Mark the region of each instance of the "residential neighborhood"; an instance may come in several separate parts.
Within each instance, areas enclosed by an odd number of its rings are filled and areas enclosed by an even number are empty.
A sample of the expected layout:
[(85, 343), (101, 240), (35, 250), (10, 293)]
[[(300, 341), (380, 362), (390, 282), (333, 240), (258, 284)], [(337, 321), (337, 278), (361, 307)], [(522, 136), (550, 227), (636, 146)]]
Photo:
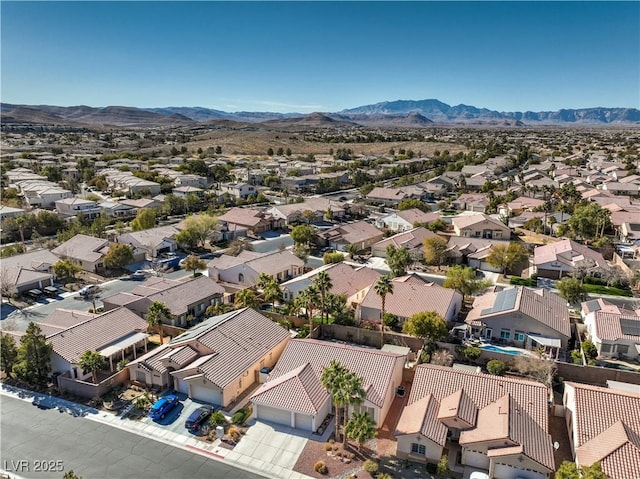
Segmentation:
[[(454, 130), (433, 134), (434, 148), (420, 152), (291, 154), (239, 155), (214, 147), (143, 155), (89, 152), (103, 141), (84, 133), (77, 135), (78, 151), (29, 148), (37, 132), (3, 131), (2, 174), (2, 395), (23, 391), (97, 408), (102, 422), (152, 437), (170, 437), (175, 447), (193, 447), (232, 464), (243, 464), (270, 478), (347, 477), (543, 479), (569, 468), (601, 473), (597, 478), (628, 479), (640, 477), (640, 262), (637, 130), (627, 142), (608, 131), (575, 131), (563, 140), (553, 132), (507, 130), (498, 149), (489, 133)], [(193, 413), (199, 427), (182, 427)], [(113, 135), (125, 144), (125, 133)], [(475, 148), (464, 147), (473, 136)]]

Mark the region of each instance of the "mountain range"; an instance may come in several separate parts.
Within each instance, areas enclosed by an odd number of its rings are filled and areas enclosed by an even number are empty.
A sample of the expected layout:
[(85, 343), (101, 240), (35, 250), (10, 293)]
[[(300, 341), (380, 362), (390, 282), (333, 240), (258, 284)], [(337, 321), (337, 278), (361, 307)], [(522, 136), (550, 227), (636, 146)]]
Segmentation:
[(266, 128), (290, 127), (309, 128), (381, 127), (422, 128), (434, 125), (492, 125), (503, 126), (640, 124), (640, 110), (633, 108), (609, 108), (601, 107), (535, 112), (503, 112), (461, 104), (452, 106), (434, 99), (416, 101), (410, 100), (387, 101), (329, 113), (317, 113), (229, 112), (201, 107), (182, 107), (142, 108), (119, 106), (98, 107), (78, 106), (65, 107), (45, 105), (20, 105), (0, 103), (1, 124), (19, 123), (80, 126), (151, 127), (213, 126), (221, 122), (236, 122), (242, 124), (260, 124)]

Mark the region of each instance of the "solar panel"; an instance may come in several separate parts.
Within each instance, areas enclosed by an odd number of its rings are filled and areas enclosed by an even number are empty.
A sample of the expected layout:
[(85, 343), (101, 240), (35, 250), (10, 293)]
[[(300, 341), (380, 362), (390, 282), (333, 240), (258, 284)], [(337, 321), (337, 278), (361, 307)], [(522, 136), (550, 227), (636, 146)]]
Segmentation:
[(597, 311), (601, 309), (598, 300), (591, 300), (586, 303), (586, 304), (589, 311)]
[(492, 307), (485, 309), (481, 311), (481, 315), (486, 315), (509, 310), (514, 308), (518, 292), (517, 288), (509, 288), (511, 289), (502, 290), (496, 294), (496, 298)]
[(623, 334), (627, 335), (636, 336), (640, 336), (640, 320), (629, 319), (621, 318), (620, 323)]

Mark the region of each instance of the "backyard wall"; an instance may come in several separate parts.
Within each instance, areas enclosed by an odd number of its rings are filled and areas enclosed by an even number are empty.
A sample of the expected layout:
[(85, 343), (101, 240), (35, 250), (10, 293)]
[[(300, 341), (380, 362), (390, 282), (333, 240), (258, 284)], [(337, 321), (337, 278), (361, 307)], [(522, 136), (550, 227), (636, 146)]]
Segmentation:
[(113, 388), (129, 382), (129, 370), (125, 368), (112, 376), (97, 384), (78, 380), (70, 378), (68, 373), (57, 377), (58, 383), (58, 388), (74, 395), (91, 399), (100, 397)]
[[(350, 326), (336, 325), (332, 324), (326, 325), (321, 325), (321, 337), (327, 339), (334, 339), (367, 346), (381, 347), (382, 336), (380, 330), (371, 330)], [(422, 339), (416, 338), (405, 334), (385, 331), (384, 335), (385, 343), (400, 346), (408, 347), (413, 351), (417, 351), (421, 349), (424, 343)]]

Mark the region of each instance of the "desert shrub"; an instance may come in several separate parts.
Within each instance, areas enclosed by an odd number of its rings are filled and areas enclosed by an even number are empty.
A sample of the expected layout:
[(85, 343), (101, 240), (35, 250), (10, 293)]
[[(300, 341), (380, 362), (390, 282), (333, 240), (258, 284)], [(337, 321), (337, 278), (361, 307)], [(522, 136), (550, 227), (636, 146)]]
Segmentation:
[(437, 465), (437, 467), (436, 471), (438, 475), (444, 476), (448, 475), (449, 471), (448, 459), (446, 455), (443, 455)]
[(332, 449), (332, 444), (330, 443), (325, 443), (324, 446), (325, 451), (331, 451)]
[(241, 434), (239, 430), (235, 426), (231, 426), (233, 427), (230, 427), (227, 433), (231, 438), (234, 442), (238, 442), (240, 440)]
[(355, 459), (355, 454), (351, 452), (349, 452), (347, 456), (350, 459)]
[(371, 474), (374, 474), (378, 472), (379, 468), (379, 467), (378, 463), (369, 459), (367, 459), (363, 464), (363, 469), (367, 472)]
[(470, 346), (463, 348), (461, 352), (464, 358), (470, 361), (474, 361), (474, 360), (478, 359), (482, 352), (482, 349), (478, 347), (473, 346)]
[(487, 369), (490, 374), (500, 376), (504, 375), (507, 369), (506, 364), (502, 361), (494, 359), (495, 360), (490, 360), (487, 364)]
[(571, 359), (573, 364), (577, 364), (582, 365), (583, 363), (582, 356), (579, 350), (572, 350), (571, 353)]
[(209, 423), (217, 426), (218, 425), (223, 425), (227, 423), (227, 420), (224, 414), (219, 410), (217, 411), (216, 411), (210, 416)]
[(249, 410), (246, 408), (242, 408), (232, 415), (232, 417), (231, 421), (233, 424), (240, 425), (244, 425), (249, 416)]
[(317, 461), (314, 465), (314, 471), (321, 474), (326, 474), (328, 473), (328, 469), (326, 465), (323, 461)]
[(532, 278), (528, 279), (523, 278), (515, 276), (510, 278), (510, 284), (515, 285), (519, 285), (531, 287), (536, 287), (537, 285), (537, 279)]

